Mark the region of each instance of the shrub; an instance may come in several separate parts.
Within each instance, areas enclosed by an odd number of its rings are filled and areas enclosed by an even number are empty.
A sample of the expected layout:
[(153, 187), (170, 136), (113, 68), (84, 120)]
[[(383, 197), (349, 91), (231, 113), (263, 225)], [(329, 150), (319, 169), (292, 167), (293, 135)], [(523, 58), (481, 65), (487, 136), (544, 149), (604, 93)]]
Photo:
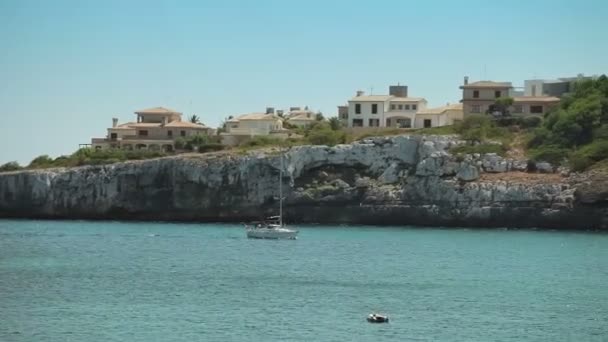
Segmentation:
[(345, 132), (341, 131), (335, 131), (330, 129), (322, 128), (324, 129), (314, 130), (309, 133), (307, 137), (308, 142), (314, 145), (325, 145), (332, 146), (337, 144), (341, 144), (346, 142), (346, 136)]
[(530, 117), (525, 117), (521, 119), (521, 120), (520, 126), (527, 128), (533, 128), (538, 127), (540, 126), (542, 122), (542, 118), (537, 116), (528, 116)]
[(8, 162), (0, 166), (0, 172), (4, 172), (21, 170), (23, 168), (15, 161), (11, 161), (13, 162)]
[(218, 151), (222, 150), (226, 147), (220, 143), (207, 143), (207, 144), (199, 146), (197, 150), (201, 153)]
[(608, 159), (608, 140), (598, 140), (579, 149), (571, 153), (569, 157), (570, 161), (570, 165), (573, 170), (577, 171), (581, 171), (587, 168), (596, 162), (606, 159)]
[(477, 153), (482, 154), (491, 153), (495, 153), (499, 155), (504, 156), (506, 152), (506, 148), (501, 144), (479, 144), (475, 145), (461, 145), (451, 149), (452, 154), (472, 154)]
[(561, 164), (568, 154), (568, 150), (558, 146), (552, 145), (544, 146), (529, 150), (529, 153), (532, 160), (536, 162), (544, 161), (556, 165)]
[(42, 155), (33, 159), (28, 166), (28, 168), (45, 168), (52, 167), (53, 165), (53, 159), (51, 158), (47, 155)]

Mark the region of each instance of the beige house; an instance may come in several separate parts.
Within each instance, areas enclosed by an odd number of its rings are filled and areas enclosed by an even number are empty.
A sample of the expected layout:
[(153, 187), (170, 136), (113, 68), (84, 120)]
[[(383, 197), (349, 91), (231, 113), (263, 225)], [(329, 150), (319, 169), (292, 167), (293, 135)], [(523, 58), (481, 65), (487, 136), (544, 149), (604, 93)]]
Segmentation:
[(179, 137), (186, 137), (201, 134), (209, 134), (211, 130), (203, 124), (193, 123), (186, 121), (182, 121), (182, 113), (162, 107), (157, 107), (136, 111), (137, 121), (122, 124), (118, 124), (118, 119), (113, 118), (112, 127), (108, 128), (106, 138), (92, 138), (92, 147), (96, 149), (108, 148), (137, 149), (143, 149), (171, 151), (175, 150), (175, 139)]
[(296, 126), (301, 127), (313, 124), (316, 120), (316, 113), (310, 110), (306, 109), (302, 109), (299, 107), (292, 107), (289, 112), (287, 116), (286, 122), (292, 125)]
[(415, 117), (415, 127), (421, 127), (426, 128), (450, 125), (453, 125), (455, 121), (463, 120), (463, 105), (459, 103), (457, 104), (448, 104), (445, 106), (433, 108), (426, 108), (418, 111)]
[(267, 108), (266, 113), (252, 113), (243, 115), (230, 119), (226, 123), (225, 132), (220, 133), (222, 144), (233, 146), (237, 145), (241, 142), (256, 136), (269, 136), (284, 139), (289, 136), (290, 131), (283, 128), (283, 119), (276, 115), (273, 108)]
[(508, 110), (513, 114), (527, 115), (532, 114), (542, 114), (546, 112), (553, 106), (559, 103), (559, 98), (551, 96), (513, 96), (513, 85), (509, 82), (477, 81), (479, 82), (468, 83), (468, 77), (464, 77), (464, 84), (459, 88), (463, 90), (462, 102), (464, 115), (475, 114), (486, 114), (494, 112), (495, 103), (498, 98), (505, 97), (513, 97), (513, 104)]
[(521, 96), (519, 97), (513, 97), (513, 104), (509, 111), (513, 114), (543, 114), (553, 107), (559, 104), (560, 99), (558, 97), (550, 96)]
[(468, 84), (468, 77), (464, 77), (464, 84), (459, 88), (463, 90), (462, 102), (464, 114), (484, 114), (490, 112), (498, 98), (503, 97), (508, 97), (513, 88), (510, 82), (479, 81)]

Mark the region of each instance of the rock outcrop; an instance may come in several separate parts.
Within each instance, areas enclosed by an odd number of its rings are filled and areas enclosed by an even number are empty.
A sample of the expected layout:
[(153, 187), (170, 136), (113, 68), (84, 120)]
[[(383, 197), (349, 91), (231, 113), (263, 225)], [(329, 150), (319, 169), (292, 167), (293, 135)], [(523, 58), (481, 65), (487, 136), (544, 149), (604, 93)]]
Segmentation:
[[(284, 172), (283, 183), (285, 214), (288, 221), (304, 222), (497, 227), (530, 227), (576, 229), (605, 229), (608, 225), (607, 203), (608, 195), (608, 179), (588, 180), (556, 174), (534, 174), (535, 182), (529, 182), (521, 175), (526, 169), (527, 161), (505, 159), (495, 154), (452, 156), (449, 149), (463, 143), (453, 136), (398, 136), (367, 139), (350, 145), (294, 147), (284, 153)], [(275, 149), (239, 156), (227, 153), (183, 156), (99, 166), (0, 173), (0, 217), (219, 221), (239, 222), (277, 213), (280, 155)], [(505, 175), (500, 179), (485, 179), (496, 174)], [(541, 165), (544, 173), (554, 169), (550, 166)], [(508, 175), (520, 175), (511, 181)]]

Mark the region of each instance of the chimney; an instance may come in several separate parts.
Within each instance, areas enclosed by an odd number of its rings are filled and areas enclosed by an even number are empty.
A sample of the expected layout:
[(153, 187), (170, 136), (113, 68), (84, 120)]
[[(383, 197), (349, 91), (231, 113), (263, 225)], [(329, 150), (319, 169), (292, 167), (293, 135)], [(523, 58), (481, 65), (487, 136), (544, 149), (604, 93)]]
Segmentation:
[(358, 90), (356, 93), (356, 97), (359, 97), (364, 95), (365, 93), (364, 91)]
[(391, 86), (389, 86), (389, 95), (397, 97), (402, 97), (404, 98), (408, 96), (408, 88), (407, 86), (395, 85)]
[(466, 76), (464, 78), (464, 85), (468, 85), (469, 78), (470, 77)]
[(266, 114), (274, 114), (274, 107), (267, 107), (266, 110)]
[(113, 128), (117, 127), (118, 122), (118, 118), (112, 118), (112, 126)]

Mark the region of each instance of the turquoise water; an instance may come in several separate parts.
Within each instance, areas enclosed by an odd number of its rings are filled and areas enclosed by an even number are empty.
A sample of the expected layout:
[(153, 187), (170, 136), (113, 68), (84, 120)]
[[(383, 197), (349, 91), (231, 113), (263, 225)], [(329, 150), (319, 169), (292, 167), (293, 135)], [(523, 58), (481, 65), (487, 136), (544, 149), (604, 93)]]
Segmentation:
[[(0, 341), (384, 341), (608, 341), (608, 235), (527, 231), (467, 230), (359, 227), (301, 227), (299, 241), (247, 240), (242, 227), (234, 225), (36, 221), (0, 221)], [(367, 324), (364, 317), (373, 311), (389, 313), (391, 324), (377, 325)]]

